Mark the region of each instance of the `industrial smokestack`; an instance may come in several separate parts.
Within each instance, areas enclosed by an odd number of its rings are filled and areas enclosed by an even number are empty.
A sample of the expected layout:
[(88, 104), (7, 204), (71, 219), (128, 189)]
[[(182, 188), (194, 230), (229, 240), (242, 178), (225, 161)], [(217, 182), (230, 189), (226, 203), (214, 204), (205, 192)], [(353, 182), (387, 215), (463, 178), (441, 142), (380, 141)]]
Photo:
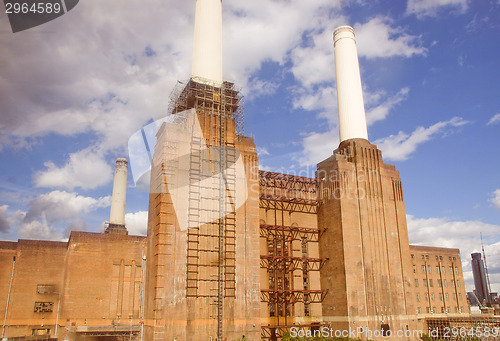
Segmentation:
[(109, 226), (106, 228), (106, 233), (113, 233), (128, 234), (125, 225), (125, 209), (126, 197), (127, 181), (128, 161), (124, 158), (118, 158), (116, 161), (116, 166), (115, 170), (111, 205)]
[(220, 87), (223, 83), (222, 64), (222, 0), (197, 0), (196, 3), (193, 56), (192, 73), (192, 79), (196, 82)]
[(357, 51), (354, 32), (353, 28), (349, 26), (339, 26), (334, 32), (335, 69), (336, 73), (340, 138), (340, 142), (350, 139), (359, 138), (368, 140), (367, 128), (365, 114), (360, 75)]

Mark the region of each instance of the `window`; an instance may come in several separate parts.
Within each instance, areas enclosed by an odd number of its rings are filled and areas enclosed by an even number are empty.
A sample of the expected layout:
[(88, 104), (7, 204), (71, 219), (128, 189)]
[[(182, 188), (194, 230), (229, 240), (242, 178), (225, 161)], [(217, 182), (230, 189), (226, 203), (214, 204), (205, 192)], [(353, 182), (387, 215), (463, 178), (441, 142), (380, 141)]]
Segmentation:
[(435, 296), (434, 293), (431, 293), (431, 300), (434, 301), (435, 300)]
[(436, 307), (433, 307), (433, 313), (436, 313)]
[(441, 313), (445, 313), (445, 308), (443, 307), (441, 307)]
[(55, 285), (50, 285), (38, 284), (37, 287), (37, 293), (40, 294), (51, 294), (55, 293), (56, 290)]
[(425, 287), (427, 287), (428, 283), (427, 284), (427, 279), (423, 279), (424, 288)]
[(438, 287), (442, 287), (442, 281), (440, 279), (436, 282), (438, 283)]
[(443, 283), (444, 287), (447, 287), (447, 280), (445, 279), (444, 278)]
[(442, 270), (441, 268), (442, 272), (443, 276), (445, 273), (445, 266), (442, 266)]
[(426, 312), (429, 313), (430, 313), (430, 307), (426, 307)]
[(429, 255), (426, 255), (426, 259), (428, 260), (429, 259)]
[(455, 284), (454, 280), (451, 280), (451, 286), (454, 287), (455, 285)]
[(32, 329), (32, 336), (41, 336), (50, 335), (50, 329), (46, 329), (44, 328), (42, 329)]
[(274, 304), (269, 304), (269, 311), (270, 317), (275, 317), (276, 315), (276, 305)]
[(445, 295), (445, 299), (448, 300), (449, 300), (449, 295), (447, 292)]
[(449, 270), (450, 274), (453, 274), (453, 267), (451, 266), (449, 266)]
[(457, 294), (459, 295), (459, 300), (462, 300), (462, 294), (461, 293)]
[(438, 257), (440, 258), (438, 259), (443, 260), (443, 257), (441, 256)]
[(456, 259), (456, 257), (453, 257), (453, 261), (457, 260)]
[(423, 265), (421, 266), (422, 272), (423, 273), (427, 272), (426, 271), (426, 269), (425, 265)]
[(417, 312), (419, 314), (421, 314), (422, 310), (421, 307), (418, 307)]
[(419, 286), (418, 279), (415, 279), (415, 287), (418, 287)]
[(441, 293), (439, 293), (439, 300), (442, 301), (443, 301), (443, 294)]
[(438, 260), (438, 256), (435, 256), (436, 262)]
[(455, 294), (451, 295), (453, 296), (453, 300), (456, 301), (456, 295)]
[(307, 256), (308, 258), (308, 246), (307, 237), (303, 237), (301, 240), (302, 257), (306, 258)]
[(447, 307), (447, 313), (450, 313), (451, 311), (450, 307)]
[(416, 295), (417, 302), (420, 302), (420, 295), (418, 292)]
[(415, 255), (413, 254), (411, 254), (411, 258), (414, 259), (415, 257)]
[(464, 312), (464, 308), (462, 306), (460, 309), (461, 314), (462, 313)]
[(304, 315), (306, 316), (310, 316), (310, 307), (309, 303), (305, 304), (304, 305)]
[(458, 313), (458, 308), (459, 307), (455, 306), (455, 312)]
[(413, 272), (416, 273), (417, 271), (417, 266), (415, 265), (413, 265)]
[(425, 293), (425, 300), (428, 301), (429, 299), (428, 293)]
[(436, 266), (436, 274), (439, 274), (439, 268), (440, 270), (439, 266)]
[(429, 274), (432, 273), (432, 268), (429, 264), (428, 266), (428, 272)]
[(420, 257), (423, 259), (425, 259), (425, 256), (423, 255)]
[(34, 308), (34, 312), (53, 312), (53, 302), (35, 302)]
[(457, 287), (460, 287), (460, 282), (458, 279), (456, 282)]
[(429, 283), (430, 287), (433, 287), (433, 280), (431, 279), (430, 278)]

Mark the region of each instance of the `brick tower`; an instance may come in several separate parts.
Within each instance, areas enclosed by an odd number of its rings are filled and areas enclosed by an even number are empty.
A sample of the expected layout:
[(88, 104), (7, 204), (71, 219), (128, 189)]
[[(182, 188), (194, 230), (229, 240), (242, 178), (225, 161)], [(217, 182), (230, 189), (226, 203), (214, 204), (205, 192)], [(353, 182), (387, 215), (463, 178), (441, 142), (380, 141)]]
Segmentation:
[(221, 44), (221, 0), (197, 0), (196, 11), (192, 78), (173, 99), (170, 118), (159, 129), (152, 164), (149, 210), (146, 294), (145, 305), (145, 340), (216, 340), (244, 338), (257, 341), (260, 337), (258, 193), (258, 161), (253, 139), (242, 136), (239, 120), (241, 116), (240, 98), (234, 84), (222, 81)]
[[(351, 27), (343, 26), (335, 30), (334, 36), (340, 134), (341, 143), (331, 156), (318, 164), (316, 176), (321, 205), (318, 211), (318, 225), (326, 229), (320, 241), (320, 256), (330, 259), (321, 270), (321, 286), (330, 290), (322, 304), (323, 320), (333, 328), (343, 330), (363, 330), (370, 332), (409, 330), (414, 323), (409, 315), (413, 315), (415, 310), (408, 299), (410, 282), (408, 271), (411, 267), (404, 201), (399, 175), (394, 166), (383, 163), (381, 151), (368, 140), (354, 32)], [(363, 338), (376, 339), (376, 335), (358, 335)]]

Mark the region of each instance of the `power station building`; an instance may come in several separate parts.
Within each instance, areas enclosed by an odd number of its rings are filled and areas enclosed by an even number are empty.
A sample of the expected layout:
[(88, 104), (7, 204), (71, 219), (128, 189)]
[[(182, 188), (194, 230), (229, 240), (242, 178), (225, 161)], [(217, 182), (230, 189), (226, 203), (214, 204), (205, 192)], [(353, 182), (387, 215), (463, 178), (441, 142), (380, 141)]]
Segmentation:
[(147, 237), (129, 236), (124, 222), (127, 160), (117, 159), (109, 226), (104, 233), (72, 232), (68, 242), (32, 241), (0, 242), (0, 312), (4, 313), (1, 337), (10, 340), (37, 338), (68, 340), (239, 340), (279, 339), (285, 331), (357, 331), (360, 338), (379, 339), (402, 332), (398, 339), (418, 339), (417, 331), (428, 332), (428, 326), (450, 326), (455, 321), (467, 322), (470, 316), (464, 283), (459, 250), (409, 245), (402, 185), (398, 172), (393, 165), (384, 163), (381, 152), (368, 138), (354, 32), (350, 26), (341, 26), (334, 31), (335, 57), (339, 112), (340, 144), (332, 147), (332, 155), (318, 164), (315, 178), (260, 171), (254, 139), (242, 135), (240, 97), (234, 84), (222, 79), (222, 0), (197, 0), (192, 77), (173, 99), (170, 114), (174, 117), (159, 128), (151, 168), (148, 232)]

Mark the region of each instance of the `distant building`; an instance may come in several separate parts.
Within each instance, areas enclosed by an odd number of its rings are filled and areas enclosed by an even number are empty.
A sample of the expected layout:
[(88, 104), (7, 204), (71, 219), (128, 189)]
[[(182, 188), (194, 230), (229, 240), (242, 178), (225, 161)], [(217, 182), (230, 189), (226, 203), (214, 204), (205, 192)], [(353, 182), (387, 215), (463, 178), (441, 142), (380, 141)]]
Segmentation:
[(481, 305), (486, 305), (491, 303), (487, 279), (483, 260), (481, 258), (481, 253), (472, 253), (471, 255), (472, 259), (471, 264), (472, 262), (472, 269), (474, 281), (475, 289), (473, 292)]

